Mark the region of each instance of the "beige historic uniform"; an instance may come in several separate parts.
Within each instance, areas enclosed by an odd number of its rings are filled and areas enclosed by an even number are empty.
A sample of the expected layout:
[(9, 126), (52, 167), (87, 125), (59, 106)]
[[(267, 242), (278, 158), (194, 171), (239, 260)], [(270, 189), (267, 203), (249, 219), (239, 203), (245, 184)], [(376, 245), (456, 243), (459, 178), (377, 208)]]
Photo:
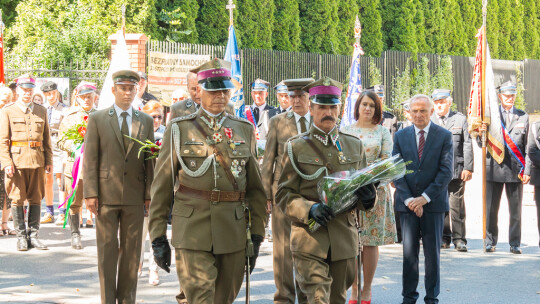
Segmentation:
[(63, 151), (59, 148), (57, 144), (62, 135), (59, 130), (61, 123), (65, 116), (68, 109), (64, 103), (57, 101), (54, 105), (50, 105), (48, 102), (43, 105), (47, 110), (47, 114), (49, 125), (51, 137), (51, 144), (53, 152), (53, 172), (51, 173), (58, 174), (63, 173), (64, 167), (64, 155)]
[[(266, 216), (265, 207), (265, 195), (256, 158), (254, 127), (249, 122), (235, 117), (224, 112), (214, 119), (201, 108), (194, 114), (177, 118), (171, 121), (166, 130), (161, 151), (156, 166), (156, 175), (152, 188), (152, 203), (150, 208), (149, 223), (151, 240), (166, 235), (169, 212), (172, 206), (172, 245), (175, 249), (177, 272), (180, 283), (189, 303), (233, 303), (241, 287), (245, 268), (246, 230), (247, 219), (245, 215), (245, 206), (251, 208), (251, 233), (263, 236)], [(225, 167), (221, 165), (216, 153), (221, 153)], [(196, 124), (208, 134), (209, 139), (197, 128)], [(179, 189), (174, 189), (175, 181), (179, 180)], [(213, 149), (211, 144), (214, 139), (218, 142)], [(237, 183), (237, 189), (231, 181), (231, 177)], [(170, 205), (174, 197), (174, 206)], [(226, 174), (229, 169), (231, 175)]]
[[(345, 303), (347, 289), (352, 285), (355, 271), (354, 261), (358, 253), (358, 232), (356, 226), (356, 217), (354, 212), (346, 212), (338, 215), (328, 223), (327, 227), (322, 227), (311, 234), (308, 225), (310, 207), (319, 201), (317, 191), (317, 184), (326, 173), (325, 166), (330, 174), (334, 172), (362, 168), (366, 166), (366, 160), (361, 141), (355, 137), (337, 131), (337, 127), (328, 135), (313, 125), (308, 134), (301, 135), (294, 137), (287, 142), (283, 159), (283, 170), (279, 180), (279, 186), (276, 198), (277, 204), (292, 222), (291, 237), (291, 250), (293, 255), (296, 278), (302, 291), (307, 295), (308, 303)], [(341, 144), (343, 157), (339, 157), (334, 138), (337, 134)], [(321, 153), (312, 148), (308, 141), (312, 143)]]
[[(87, 117), (97, 110), (91, 109), (88, 113), (79, 107), (74, 107), (67, 112), (59, 127), (59, 139), (57, 143), (58, 148), (67, 153), (67, 157), (65, 160), (64, 177), (68, 197), (73, 191), (71, 187), (73, 182), (72, 171), (75, 159), (74, 150), (78, 147), (74, 146), (73, 141), (62, 138), (64, 133), (73, 126), (79, 124)], [(70, 207), (70, 214), (79, 214), (81, 210), (83, 198), (83, 176), (80, 174), (74, 201)]]
[[(140, 259), (144, 210), (144, 201), (150, 199), (150, 188), (153, 178), (153, 167), (152, 160), (146, 160), (147, 155), (138, 156), (140, 145), (131, 140), (125, 151), (118, 115), (114, 106), (92, 113), (89, 117), (85, 141), (83, 165), (84, 179), (84, 199), (97, 197), (99, 202), (98, 209), (99, 213), (96, 217), (96, 235), (98, 258), (98, 268), (102, 303), (135, 303), (136, 295), (138, 264)], [(153, 118), (146, 114), (132, 108), (131, 136), (143, 142), (147, 140), (154, 141)]]
[(27, 107), (19, 102), (3, 107), (0, 113), (0, 161), (2, 168), (13, 166), (16, 170), (12, 177), (5, 176), (6, 191), (14, 206), (22, 206), (27, 199), (30, 205), (40, 205), (44, 195), (44, 182), (45, 166), (52, 165), (52, 155), (51, 140), (46, 110), (43, 106), (32, 103)]
[[(175, 103), (171, 106), (170, 117), (171, 122), (174, 118), (186, 116), (192, 114), (196, 112), (200, 106), (195, 103), (192, 99), (186, 99), (179, 102)], [(225, 110), (228, 114), (235, 115), (234, 107), (232, 103), (228, 103)]]
[[(265, 188), (267, 200), (271, 200), (274, 206), (276, 205), (275, 196), (278, 186), (278, 181), (282, 172), (282, 158), (286, 148), (286, 144), (287, 140), (299, 134), (294, 113), (291, 111), (285, 113), (279, 114), (270, 119), (269, 130), (266, 141), (265, 152), (261, 169), (263, 184)], [(273, 257), (273, 262), (274, 278), (276, 286), (276, 293), (274, 296), (274, 303), (295, 303), (295, 282), (293, 272), (293, 267), (292, 254), (290, 248), (290, 242), (291, 222), (278, 207), (274, 207), (272, 213)], [(307, 303), (304, 295), (297, 286), (298, 299), (300, 303)]]

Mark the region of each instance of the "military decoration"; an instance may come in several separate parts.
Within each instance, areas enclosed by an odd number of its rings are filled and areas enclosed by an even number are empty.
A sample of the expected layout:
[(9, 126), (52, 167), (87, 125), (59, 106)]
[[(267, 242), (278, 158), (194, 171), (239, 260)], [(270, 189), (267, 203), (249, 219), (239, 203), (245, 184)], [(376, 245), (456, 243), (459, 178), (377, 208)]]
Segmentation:
[(222, 140), (222, 136), (221, 134), (216, 132), (212, 137), (212, 140), (216, 143), (220, 143)]
[[(242, 171), (242, 167), (241, 163), (237, 160), (236, 159), (232, 161), (231, 166), (231, 171), (234, 177), (238, 178), (240, 174)], [(245, 161), (241, 161), (244, 162), (245, 164)]]
[(318, 134), (313, 134), (314, 137), (326, 146), (328, 143), (328, 139), (329, 139), (327, 135), (322, 136)]
[(233, 154), (236, 150), (236, 146), (235, 143), (232, 139), (233, 137), (233, 133), (232, 128), (224, 128), (225, 135), (226, 135), (228, 139), (227, 144), (228, 142), (229, 146), (233, 152)]
[(338, 135), (336, 135), (335, 141), (335, 145), (338, 150), (338, 158), (341, 163), (344, 163), (346, 161), (346, 157), (344, 155), (342, 151), (342, 148), (340, 142), (338, 138)]

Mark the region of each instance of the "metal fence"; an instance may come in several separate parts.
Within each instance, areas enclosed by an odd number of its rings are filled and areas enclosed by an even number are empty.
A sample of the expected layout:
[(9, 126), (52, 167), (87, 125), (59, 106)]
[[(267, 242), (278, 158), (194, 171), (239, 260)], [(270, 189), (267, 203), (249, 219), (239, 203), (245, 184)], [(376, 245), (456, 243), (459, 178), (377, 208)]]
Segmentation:
[(25, 58), (12, 57), (5, 60), (5, 75), (6, 81), (11, 81), (23, 74), (28, 73), (32, 73), (34, 77), (41, 78), (69, 78), (69, 86), (67, 94), (64, 92), (64, 99), (70, 103), (71, 93), (73, 89), (82, 81), (87, 81), (97, 83), (100, 89), (106, 76), (109, 66), (109, 62), (105, 60), (95, 61), (75, 61), (56, 63), (42, 61)]

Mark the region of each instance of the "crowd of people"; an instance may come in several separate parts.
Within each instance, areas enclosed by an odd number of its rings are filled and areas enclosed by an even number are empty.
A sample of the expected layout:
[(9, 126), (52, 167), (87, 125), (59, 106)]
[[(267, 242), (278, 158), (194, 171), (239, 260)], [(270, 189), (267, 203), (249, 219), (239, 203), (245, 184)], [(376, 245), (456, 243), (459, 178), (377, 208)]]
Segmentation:
[[(274, 86), (279, 106), (274, 108), (266, 103), (272, 85), (261, 78), (251, 84), (252, 105), (248, 107), (254, 123), (236, 116), (231, 100), (232, 81), (229, 62), (213, 59), (187, 73), (187, 91), (175, 91), (169, 104), (146, 92), (147, 74), (123, 69), (113, 74), (113, 106), (97, 111), (98, 85), (84, 81), (74, 89), (70, 106), (65, 104), (55, 82), (46, 82), (37, 93), (33, 75), (21, 75), (13, 86), (0, 89), (0, 142), (2, 225), (1, 236), (17, 236), (17, 250), (48, 249), (39, 236), (40, 223), (69, 224), (72, 249), (83, 249), (80, 230), (83, 226), (82, 207), (86, 202), (86, 228), (95, 226), (101, 298), (102, 303), (135, 303), (138, 278), (142, 272), (146, 239), (150, 239), (149, 284), (159, 285), (159, 267), (169, 273), (174, 246), (180, 292), (175, 299), (180, 303), (233, 303), (246, 276), (255, 268), (260, 246), (265, 237), (273, 242), (274, 303), (347, 303), (347, 289), (353, 288), (349, 304), (370, 304), (372, 284), (379, 258), (379, 246), (403, 243), (403, 303), (416, 303), (419, 297), (419, 249), (422, 244), (425, 257), (425, 303), (437, 303), (440, 290), (440, 250), (453, 247), (459, 252), (467, 252), (464, 193), (466, 184), (472, 177), (474, 165), (473, 144), (465, 115), (452, 110), (452, 92), (444, 88), (435, 89), (431, 95), (416, 95), (403, 103), (404, 122), (384, 110), (384, 87), (379, 84), (362, 91), (354, 104), (354, 125), (340, 125), (342, 84), (328, 77), (287, 79)], [(513, 143), (501, 161), (487, 155), (487, 252), (495, 252), (498, 239), (497, 215), (503, 187), (506, 191), (510, 207), (510, 252), (520, 255), (522, 184), (533, 183), (537, 205), (540, 185), (540, 123), (529, 124), (528, 114), (514, 107), (517, 86), (508, 81), (497, 88), (502, 123)], [(337, 214), (317, 195), (317, 183), (326, 175), (367, 166), (398, 154), (407, 162), (410, 173), (390, 184), (369, 184), (357, 190), (355, 208)], [(83, 125), (84, 145), (65, 135)], [(61, 208), (54, 210), (53, 185), (56, 180)], [(308, 222), (316, 221), (322, 228), (312, 232)], [(358, 262), (364, 283), (358, 291)], [(526, 160), (523, 165), (514, 154), (520, 152)], [(172, 240), (167, 237), (168, 224), (172, 230)], [(146, 149), (141, 143), (157, 143)], [(7, 226), (10, 215), (15, 228)], [(45, 197), (43, 217), (40, 204)]]

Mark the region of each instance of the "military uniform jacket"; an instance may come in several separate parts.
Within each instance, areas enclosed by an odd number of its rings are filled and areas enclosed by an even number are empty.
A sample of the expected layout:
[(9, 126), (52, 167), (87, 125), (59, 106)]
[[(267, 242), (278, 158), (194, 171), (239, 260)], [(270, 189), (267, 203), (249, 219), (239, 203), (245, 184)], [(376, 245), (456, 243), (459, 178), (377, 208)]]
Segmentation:
[[(499, 182), (499, 183), (520, 182), (518, 175), (522, 167), (512, 154), (511, 155), (507, 147), (505, 147), (503, 163), (499, 164), (487, 152), (486, 178), (488, 181)], [(513, 108), (513, 113), (510, 125), (506, 127), (509, 135), (526, 158), (526, 149), (528, 134), (529, 122), (529, 118), (528, 114), (521, 110)], [(530, 175), (530, 164), (526, 162), (526, 166), (523, 174)], [(477, 136), (477, 139), (481, 146), (481, 138)], [(501, 114), (501, 119), (504, 125), (503, 113)]]
[(468, 131), (467, 117), (461, 113), (452, 111), (450, 111), (445, 124), (442, 123), (438, 115), (432, 118), (432, 122), (433, 122), (443, 127), (452, 133), (453, 148), (454, 156), (454, 162), (453, 179), (461, 179), (461, 174), (463, 170), (467, 170), (473, 172), (474, 166), (474, 159), (471, 136)]
[[(317, 191), (317, 183), (325, 176), (324, 172), (313, 180), (304, 179), (297, 171), (294, 166), (304, 175), (312, 175), (325, 166), (329, 169), (329, 174), (339, 171), (364, 168), (366, 164), (366, 159), (361, 141), (354, 136), (339, 132), (335, 129), (330, 133), (333, 135), (338, 134), (344, 156), (344, 161), (339, 160), (338, 151), (331, 138), (326, 145), (316, 138), (326, 134), (312, 125), (309, 133), (305, 133), (292, 138), (287, 142), (286, 151), (283, 158), (283, 170), (279, 180), (279, 185), (276, 197), (277, 204), (291, 221), (291, 251), (307, 253), (325, 260), (331, 248), (331, 261), (353, 258), (358, 255), (358, 232), (356, 226), (356, 217), (354, 212), (346, 212), (337, 216), (329, 222), (327, 227), (322, 227), (311, 234), (308, 225), (310, 207), (319, 201)], [(326, 156), (327, 163), (316, 153), (306, 141), (308, 137)], [(291, 150), (289, 154), (289, 144)]]
[(298, 135), (298, 131), (295, 117), (293, 112), (291, 111), (285, 113), (279, 114), (270, 119), (269, 130), (270, 130), (267, 136), (263, 161), (261, 170), (263, 183), (266, 193), (267, 200), (273, 200), (274, 194), (273, 184), (279, 180), (282, 170), (282, 158), (285, 151), (287, 140), (294, 136)]
[[(51, 139), (46, 110), (43, 106), (32, 103), (29, 109), (24, 112), (18, 102), (5, 106), (0, 112), (0, 159), (1, 167), (13, 166), (17, 169), (34, 169), (50, 165), (52, 165), (52, 156)], [(11, 142), (30, 142), (34, 141), (42, 143), (40, 147), (20, 146), (12, 146)]]
[[(173, 120), (174, 118), (186, 116), (194, 113), (198, 111), (199, 106), (191, 99), (186, 99), (179, 102), (175, 103), (171, 106), (170, 116), (170, 120)], [(231, 115), (235, 115), (234, 107), (232, 103), (229, 103), (226, 108), (225, 111)]]
[(527, 155), (526, 160), (529, 165), (531, 178), (530, 183), (535, 186), (540, 186), (540, 122), (534, 122), (530, 127), (528, 136), (527, 149)]
[[(143, 205), (144, 200), (150, 200), (150, 189), (153, 178), (153, 160), (145, 160), (149, 155), (142, 154), (138, 156), (140, 145), (131, 140), (126, 153), (123, 146), (123, 139), (114, 105), (108, 108), (90, 114), (88, 121), (87, 131), (85, 136), (83, 165), (84, 179), (84, 198), (97, 197), (100, 205)], [(132, 108), (132, 119), (131, 136), (143, 142), (147, 140), (154, 141), (153, 118), (144, 113)]]
[[(215, 254), (224, 254), (244, 250), (246, 243), (246, 220), (244, 206), (248, 204), (251, 211), (251, 233), (263, 236), (266, 218), (266, 198), (261, 180), (259, 168), (256, 158), (254, 127), (246, 120), (224, 113), (216, 118), (211, 117), (201, 108), (194, 114), (172, 120), (167, 127), (164, 137), (162, 147), (156, 166), (156, 176), (152, 186), (152, 199), (149, 218), (149, 232), (152, 240), (166, 234), (169, 211), (172, 206), (172, 245), (176, 248), (213, 252)], [(174, 192), (174, 186), (177, 179), (182, 186), (198, 190), (210, 191), (215, 189), (223, 191), (235, 191), (224, 169), (215, 158), (210, 141), (194, 126), (195, 120), (214, 139), (214, 134), (222, 140), (214, 146), (222, 153), (224, 160), (238, 184), (238, 191), (245, 191), (245, 201), (231, 202), (214, 202), (184, 194), (180, 191)], [(217, 131), (207, 125), (222, 125)], [(230, 145), (230, 139), (235, 145), (233, 150)], [(231, 134), (231, 139), (226, 135), (230, 130)], [(170, 205), (174, 197), (174, 206)]]
[[(266, 104), (264, 110), (260, 111), (259, 115), (259, 119), (257, 121), (257, 127), (259, 131), (259, 139), (262, 140), (266, 140), (266, 137), (269, 131), (269, 122), (270, 120), (269, 111), (275, 109), (275, 108)], [(254, 104), (251, 109), (253, 114), (253, 112), (256, 106)]]
[[(81, 107), (74, 107), (67, 111), (65, 116), (60, 125), (59, 132), (59, 139), (57, 143), (57, 147), (61, 150), (66, 152), (68, 157), (65, 160), (66, 164), (64, 169), (64, 173), (66, 177), (72, 177), (72, 170), (75, 159), (73, 153), (77, 147), (75, 147), (72, 140), (68, 140), (63, 138), (63, 134), (70, 128), (83, 122), (85, 119), (88, 120), (88, 116), (92, 113), (97, 111), (93, 108), (88, 112), (84, 111)], [(80, 175), (78, 179), (82, 179), (82, 175)]]

